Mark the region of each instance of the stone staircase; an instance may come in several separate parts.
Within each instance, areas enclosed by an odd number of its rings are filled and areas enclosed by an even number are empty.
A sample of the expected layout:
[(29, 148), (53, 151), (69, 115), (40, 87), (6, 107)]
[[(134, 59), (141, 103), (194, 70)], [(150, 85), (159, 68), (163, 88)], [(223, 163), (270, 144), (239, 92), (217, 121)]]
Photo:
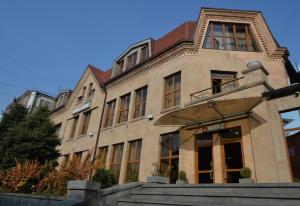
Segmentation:
[(247, 184), (212, 184), (190, 185), (178, 185), (164, 184), (146, 183), (132, 190), (128, 194), (117, 199), (117, 206), (132, 206), (136, 205), (143, 206), (156, 206), (163, 205), (186, 206), (221, 206), (219, 205), (228, 206), (273, 206), (300, 206), (300, 184)]

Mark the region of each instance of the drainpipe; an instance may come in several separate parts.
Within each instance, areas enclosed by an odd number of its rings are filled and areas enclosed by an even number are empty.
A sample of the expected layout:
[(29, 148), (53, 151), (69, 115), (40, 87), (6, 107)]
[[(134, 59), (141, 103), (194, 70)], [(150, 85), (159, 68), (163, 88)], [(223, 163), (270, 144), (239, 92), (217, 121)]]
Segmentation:
[[(96, 141), (93, 154), (92, 159), (92, 163), (94, 163), (96, 159), (96, 156), (97, 148), (100, 136), (102, 124), (104, 113), (106, 101), (107, 96), (107, 92), (105, 87), (103, 85), (102, 90), (104, 93), (105, 94), (103, 103), (101, 115), (100, 120), (99, 126), (97, 134)], [(89, 176), (89, 180), (91, 180), (92, 175), (92, 171)]]

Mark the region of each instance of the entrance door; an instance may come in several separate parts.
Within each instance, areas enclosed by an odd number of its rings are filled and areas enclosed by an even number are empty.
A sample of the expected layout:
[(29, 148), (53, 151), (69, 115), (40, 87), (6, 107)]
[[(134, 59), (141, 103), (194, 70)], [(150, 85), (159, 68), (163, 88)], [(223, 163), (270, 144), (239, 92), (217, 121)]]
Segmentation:
[(238, 142), (224, 143), (224, 144), (225, 172), (225, 179), (227, 182), (228, 183), (237, 183), (239, 182), (240, 174), (241, 169), (242, 171), (243, 165), (243, 159), (242, 154), (241, 143), (240, 141), (236, 141)]
[(209, 146), (202, 146), (198, 147), (198, 182), (201, 183), (212, 183), (214, 182), (213, 173), (213, 162), (212, 149), (212, 145), (207, 145)]

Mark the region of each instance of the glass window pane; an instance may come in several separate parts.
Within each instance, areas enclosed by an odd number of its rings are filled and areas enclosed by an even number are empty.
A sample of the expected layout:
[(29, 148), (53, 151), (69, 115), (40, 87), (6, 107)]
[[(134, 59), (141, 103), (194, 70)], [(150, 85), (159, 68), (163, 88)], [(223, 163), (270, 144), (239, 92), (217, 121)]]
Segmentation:
[(244, 39), (238, 39), (237, 42), (238, 42), (238, 46), (239, 50), (244, 51), (248, 50), (247, 49), (246, 40)]
[(171, 97), (171, 95), (167, 95), (166, 98), (165, 106), (166, 108), (170, 108), (171, 106), (171, 100), (172, 102)]
[(137, 144), (137, 158), (136, 156), (137, 160), (140, 160), (141, 152), (142, 144), (142, 140), (139, 140)]
[(177, 158), (172, 158), (171, 161), (171, 167), (169, 168), (170, 172), (170, 183), (176, 183), (176, 181), (178, 178), (178, 173), (179, 163), (179, 159)]
[(217, 49), (224, 49), (224, 41), (223, 37), (214, 37), (213, 42), (214, 40), (214, 48)]
[(233, 33), (234, 35), (233, 30), (233, 25), (231, 24), (225, 24), (224, 26), (225, 32), (225, 36), (228, 37), (233, 37)]
[(246, 29), (245, 31), (246, 25), (236, 25), (236, 32), (237, 38), (246, 38)]
[(174, 106), (180, 105), (180, 91), (175, 93), (175, 97)]
[(168, 135), (164, 135), (163, 137), (162, 135), (161, 150), (161, 157), (167, 157), (169, 156), (169, 152), (170, 138), (169, 139)]
[(227, 50), (236, 50), (235, 46), (235, 42), (233, 38), (226, 38), (225, 41), (225, 45)]
[(203, 48), (212, 48), (211, 37), (205, 37)]
[(172, 155), (175, 156), (175, 155), (179, 155), (179, 133), (174, 133), (172, 136)]
[(211, 36), (211, 25), (213, 24), (210, 23), (207, 28), (206, 35), (206, 37)]
[(141, 114), (139, 115), (144, 116), (145, 116), (145, 113), (146, 103), (143, 103), (141, 109)]
[(172, 92), (173, 88), (173, 79), (174, 78), (170, 77), (166, 79), (166, 94), (167, 94), (171, 92)]
[(147, 95), (147, 87), (143, 89), (142, 92), (143, 93), (142, 96), (142, 101), (146, 101)]
[(249, 42), (249, 46), (248, 50), (251, 51), (257, 51), (258, 50), (255, 44), (255, 41), (252, 39), (250, 39)]
[(177, 73), (174, 80), (175, 84), (175, 90), (179, 90), (180, 89), (181, 77), (180, 72), (178, 75)]
[(134, 151), (135, 153), (134, 148), (135, 142), (131, 142), (130, 145), (130, 150), (129, 161), (133, 161), (134, 159)]
[(214, 35), (212, 36), (217, 37), (215, 36), (219, 37), (223, 37), (223, 25), (219, 23), (214, 23)]
[(161, 162), (160, 169), (163, 174), (164, 174), (168, 171), (169, 165), (169, 159), (162, 159)]

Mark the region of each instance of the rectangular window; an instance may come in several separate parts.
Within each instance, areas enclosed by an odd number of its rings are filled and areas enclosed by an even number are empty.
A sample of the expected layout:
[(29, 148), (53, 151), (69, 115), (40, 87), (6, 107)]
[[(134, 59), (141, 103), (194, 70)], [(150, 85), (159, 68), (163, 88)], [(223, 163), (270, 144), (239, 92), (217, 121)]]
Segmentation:
[(137, 141), (133, 141), (129, 142), (129, 149), (127, 166), (126, 175), (126, 182), (137, 182), (138, 180), (139, 175), (140, 159), (141, 154), (142, 140), (135, 140)]
[(175, 132), (173, 133), (165, 134), (161, 136), (161, 146), (160, 165), (160, 169), (163, 174), (168, 175), (169, 175), (170, 179), (170, 183), (175, 183), (178, 178), (179, 156), (179, 132)]
[(88, 97), (90, 97), (94, 95), (95, 89), (93, 87), (93, 83), (90, 83), (89, 86), (88, 93)]
[(181, 73), (179, 72), (177, 73), (172, 75), (165, 78), (165, 88), (164, 103), (164, 107), (165, 109), (174, 107), (180, 105), (180, 100), (181, 82)]
[(90, 111), (83, 113), (82, 127), (81, 130), (80, 135), (85, 135), (87, 132), (90, 119), (91, 115), (91, 111)]
[(131, 94), (129, 93), (125, 95), (120, 97), (120, 104), (119, 111), (118, 120), (117, 122), (119, 123), (126, 122), (128, 118), (129, 106), (130, 102), (130, 98)]
[(117, 179), (118, 182), (121, 168), (122, 157), (123, 153), (123, 148), (124, 144), (122, 143), (120, 144), (113, 145), (112, 157), (111, 161), (110, 166), (111, 171), (116, 175)]
[(70, 135), (70, 138), (74, 138), (75, 136), (75, 134), (78, 122), (79, 116), (75, 116), (73, 119), (73, 122)]
[(113, 123), (114, 114), (115, 108), (116, 100), (113, 100), (109, 102), (108, 101), (107, 106), (106, 115), (104, 125), (104, 127), (111, 127)]
[(82, 155), (83, 152), (78, 152), (74, 153), (74, 158), (79, 159), (77, 160), (81, 161)]
[(98, 158), (100, 162), (100, 168), (106, 168), (106, 162), (108, 151), (108, 146), (104, 146), (106, 147), (100, 147), (98, 150)]
[(208, 48), (224, 50), (251, 51), (258, 51), (258, 49), (255, 41), (250, 29), (250, 25), (246, 24), (223, 23), (219, 22), (210, 22), (208, 26), (203, 46), (203, 48)]
[(212, 93), (215, 94), (220, 93), (225, 91), (229, 91), (233, 89), (237, 86), (236, 83), (236, 81), (234, 81), (236, 78), (236, 72), (220, 71), (211, 71), (212, 90)]
[(134, 53), (127, 57), (127, 69), (128, 69), (136, 65), (137, 59), (137, 52)]
[(135, 91), (135, 96), (134, 113), (134, 118), (136, 118), (141, 117), (145, 115), (146, 104), (147, 96), (147, 86), (145, 86)]
[(149, 46), (147, 45), (143, 47), (142, 46), (141, 53), (140, 62), (141, 62), (148, 58), (149, 56)]
[(57, 136), (58, 138), (60, 130), (62, 126), (62, 123), (59, 123), (55, 125), (55, 130), (56, 128), (55, 135), (56, 136)]
[(83, 101), (85, 94), (86, 90), (86, 86), (85, 85), (82, 89), (80, 96), (78, 97), (78, 101), (76, 102), (81, 103)]

